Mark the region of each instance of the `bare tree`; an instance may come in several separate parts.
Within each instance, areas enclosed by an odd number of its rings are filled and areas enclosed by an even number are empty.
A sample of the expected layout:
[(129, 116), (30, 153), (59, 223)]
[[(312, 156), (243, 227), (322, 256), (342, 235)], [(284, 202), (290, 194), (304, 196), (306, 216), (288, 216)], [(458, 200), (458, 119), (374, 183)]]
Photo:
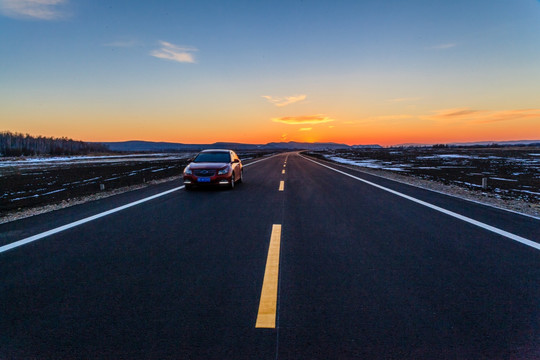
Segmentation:
[(6, 132), (0, 132), (0, 156), (22, 156), (45, 155), (76, 155), (100, 152), (106, 152), (110, 150), (104, 145), (99, 143), (88, 143), (81, 141), (72, 140), (65, 137), (61, 138), (45, 137), (41, 136), (35, 137), (28, 134)]

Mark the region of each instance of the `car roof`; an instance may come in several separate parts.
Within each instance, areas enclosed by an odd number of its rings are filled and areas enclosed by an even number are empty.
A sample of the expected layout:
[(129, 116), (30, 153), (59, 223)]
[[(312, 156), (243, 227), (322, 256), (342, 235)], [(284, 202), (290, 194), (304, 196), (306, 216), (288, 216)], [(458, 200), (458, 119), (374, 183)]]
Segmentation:
[(223, 149), (207, 149), (205, 150), (200, 151), (202, 152), (231, 152), (231, 150)]

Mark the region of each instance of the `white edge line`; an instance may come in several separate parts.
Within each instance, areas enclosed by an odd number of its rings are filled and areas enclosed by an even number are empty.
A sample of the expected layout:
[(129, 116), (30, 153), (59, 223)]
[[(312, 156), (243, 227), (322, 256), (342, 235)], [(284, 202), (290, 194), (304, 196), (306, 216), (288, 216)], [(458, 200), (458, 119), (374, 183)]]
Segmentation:
[(247, 164), (243, 165), (243, 167), (246, 167), (262, 161), (264, 161), (279, 155), (281, 154), (277, 154), (275, 155), (274, 155), (261, 159), (251, 162)]
[[(501, 210), (526, 217), (532, 218), (540, 221), (540, 217), (515, 210), (509, 209), (492, 204), (483, 202), (478, 200), (465, 198), (458, 195), (453, 194), (445, 192), (440, 190), (432, 189), (419, 185), (406, 182), (398, 179), (394, 179), (377, 174), (365, 171), (360, 167), (357, 166), (331, 162), (332, 161), (324, 160), (331, 163), (336, 166), (342, 167), (351, 170), (356, 171), (372, 176), (410, 186), (448, 196), (458, 199), (489, 207), (496, 209)], [(299, 155), (302, 157), (307, 158), (305, 155)]]
[(29, 243), (63, 231), (83, 224), (109, 215), (154, 199), (171, 193), (184, 188), (186, 186), (180, 186), (151, 196), (104, 212), (67, 224), (42, 233), (8, 244), (0, 247), (0, 253)]
[(308, 158), (304, 157), (307, 160), (324, 167), (375, 187), (419, 204), (430, 208), (474, 225), (508, 238), (534, 248), (540, 251), (540, 244), (528, 239), (478, 221), (451, 211), (426, 202), (393, 190), (382, 186), (331, 167)]
[[(119, 207), (115, 208), (109, 210), (62, 226), (37, 234), (14, 242), (0, 247), (0, 253), (13, 249), (49, 236), (92, 221), (129, 208), (154, 199), (166, 195), (184, 188), (185, 186), (183, 185), (133, 202), (132, 202)], [(244, 167), (269, 159), (280, 154), (278, 154), (266, 158), (255, 161), (245, 165)]]

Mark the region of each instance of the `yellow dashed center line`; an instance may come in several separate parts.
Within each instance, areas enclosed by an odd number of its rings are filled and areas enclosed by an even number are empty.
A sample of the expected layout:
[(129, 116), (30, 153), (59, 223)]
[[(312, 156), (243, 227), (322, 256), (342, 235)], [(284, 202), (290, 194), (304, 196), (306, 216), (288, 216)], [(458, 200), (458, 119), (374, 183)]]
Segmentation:
[[(256, 323), (255, 328), (276, 328), (277, 297), (278, 291), (279, 267), (280, 248), (281, 236), (281, 224), (274, 224), (272, 227), (272, 231), (268, 253), (264, 277)], [(281, 180), (279, 184), (279, 191), (284, 191), (284, 180)], [(286, 161), (285, 162), (281, 173), (285, 175)]]
[(276, 328), (276, 323), (277, 299), (278, 289), (279, 267), (280, 248), (281, 236), (281, 224), (274, 224), (272, 230), (264, 277), (258, 313), (255, 328)]

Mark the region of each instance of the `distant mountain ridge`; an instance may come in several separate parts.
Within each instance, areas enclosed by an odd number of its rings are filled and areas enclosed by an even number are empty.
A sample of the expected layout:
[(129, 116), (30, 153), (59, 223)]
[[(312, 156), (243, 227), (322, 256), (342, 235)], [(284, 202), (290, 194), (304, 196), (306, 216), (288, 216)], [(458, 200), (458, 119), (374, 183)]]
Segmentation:
[[(502, 146), (517, 146), (521, 145), (525, 146), (529, 145), (534, 146), (540, 146), (540, 140), (514, 140), (512, 141), (489, 141), (467, 142), (462, 142), (444, 143), (444, 145), (453, 146), (487, 146), (495, 144)], [(436, 144), (416, 143), (405, 143), (399, 144), (394, 146), (401, 147), (426, 147), (435, 145)]]
[[(294, 142), (272, 142), (265, 144), (251, 144), (231, 142), (218, 142), (211, 144), (191, 144), (164, 142), (157, 142), (133, 140), (132, 141), (116, 142), (100, 142), (112, 151), (127, 152), (145, 151), (165, 152), (178, 151), (199, 151), (205, 149), (233, 149), (238, 151), (259, 150), (324, 150), (347, 149), (379, 149), (384, 147), (377, 144), (359, 145), (350, 145), (330, 142), (318, 143)], [(514, 146), (523, 145), (540, 146), (540, 140), (517, 140), (515, 141), (488, 141), (447, 143), (448, 146), (488, 146), (494, 144), (502, 146)], [(405, 143), (394, 146), (398, 147), (424, 147), (433, 146), (434, 144)]]
[(336, 149), (363, 148), (383, 148), (379, 145), (358, 145), (350, 146), (346, 144), (332, 143), (315, 143), (293, 142), (273, 142), (265, 144), (249, 144), (229, 142), (218, 142), (211, 144), (192, 144), (161, 142), (155, 142), (132, 140), (133, 141), (115, 142), (101, 142), (112, 151), (199, 151), (203, 149), (217, 149), (222, 148), (240, 150), (313, 150)]
[(517, 140), (515, 141), (491, 141), (469, 142), (461, 142), (451, 143), (448, 145), (459, 146), (483, 146), (495, 144), (504, 146), (523, 145), (536, 145), (536, 146), (540, 145), (540, 140)]

